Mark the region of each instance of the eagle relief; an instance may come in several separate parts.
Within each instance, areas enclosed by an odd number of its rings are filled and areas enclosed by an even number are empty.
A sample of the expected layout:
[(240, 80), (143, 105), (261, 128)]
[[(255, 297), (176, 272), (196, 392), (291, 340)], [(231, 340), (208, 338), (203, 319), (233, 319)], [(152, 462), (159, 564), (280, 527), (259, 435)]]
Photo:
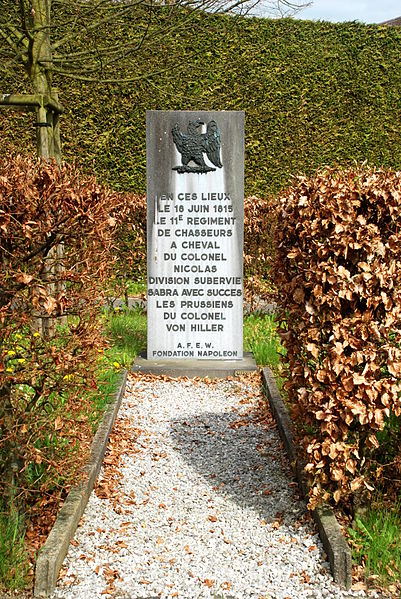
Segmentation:
[[(203, 154), (206, 153), (207, 158), (215, 167), (222, 168), (222, 164), (220, 154), (221, 143), (220, 132), (216, 122), (212, 120), (207, 124), (206, 133), (201, 133), (201, 126), (206, 124), (198, 118), (196, 121), (190, 121), (187, 127), (187, 133), (181, 131), (177, 122), (172, 129), (173, 142), (181, 156), (182, 165), (172, 167), (179, 173), (205, 173), (216, 170), (216, 168), (206, 165)], [(196, 165), (190, 165), (191, 162)]]

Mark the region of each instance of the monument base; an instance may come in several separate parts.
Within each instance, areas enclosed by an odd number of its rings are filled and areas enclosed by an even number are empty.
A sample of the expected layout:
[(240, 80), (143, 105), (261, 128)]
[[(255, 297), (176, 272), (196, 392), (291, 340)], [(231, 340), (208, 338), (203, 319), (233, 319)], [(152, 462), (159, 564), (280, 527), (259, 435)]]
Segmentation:
[(255, 371), (258, 369), (252, 353), (245, 352), (243, 359), (237, 360), (202, 360), (190, 359), (186, 360), (180, 359), (174, 360), (149, 360), (142, 356), (138, 356), (132, 365), (131, 372), (138, 373), (160, 375), (165, 375), (173, 378), (178, 377), (185, 376), (189, 378), (201, 377), (218, 378), (224, 378), (228, 376), (233, 376), (237, 373), (250, 372)]

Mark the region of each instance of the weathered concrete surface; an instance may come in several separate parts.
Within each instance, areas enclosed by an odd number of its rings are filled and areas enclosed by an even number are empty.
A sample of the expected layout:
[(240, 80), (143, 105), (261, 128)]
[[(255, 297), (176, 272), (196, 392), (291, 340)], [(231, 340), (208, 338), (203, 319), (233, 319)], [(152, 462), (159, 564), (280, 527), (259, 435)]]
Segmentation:
[(123, 372), (119, 388), (116, 393), (114, 401), (109, 405), (104, 414), (93, 441), (89, 461), (84, 470), (83, 477), (79, 484), (71, 489), (58, 515), (54, 525), (47, 539), (40, 552), (36, 563), (34, 589), (34, 597), (48, 597), (56, 586), (58, 575), (70, 543), (87, 503), (102, 464), (110, 433), (116, 418), (125, 389), (127, 377), (127, 371)]
[[(330, 506), (323, 506), (311, 512), (319, 530), (319, 534), (328, 557), (334, 581), (343, 588), (350, 589), (352, 582), (352, 561), (350, 549), (342, 533), (341, 528)], [(264, 368), (262, 372), (263, 382), (273, 414), (277, 422), (279, 433), (287, 452), (293, 469), (304, 496), (308, 494), (308, 487), (304, 478), (302, 465), (297, 455), (293, 437), (291, 422), (287, 411), (276, 384), (272, 371), (268, 368)]]
[(189, 378), (199, 377), (220, 378), (224, 378), (228, 376), (233, 376), (237, 373), (242, 372), (251, 372), (257, 370), (257, 366), (251, 353), (245, 352), (242, 360), (183, 360), (179, 359), (175, 360), (148, 360), (143, 357), (138, 357), (133, 364), (131, 370), (133, 372), (140, 372), (144, 374), (165, 375), (173, 378), (178, 377), (185, 376)]
[(349, 589), (352, 583), (352, 559), (350, 549), (332, 510), (329, 506), (323, 506), (318, 508), (313, 512), (313, 516), (318, 526), (319, 534), (328, 557), (334, 580), (343, 587)]

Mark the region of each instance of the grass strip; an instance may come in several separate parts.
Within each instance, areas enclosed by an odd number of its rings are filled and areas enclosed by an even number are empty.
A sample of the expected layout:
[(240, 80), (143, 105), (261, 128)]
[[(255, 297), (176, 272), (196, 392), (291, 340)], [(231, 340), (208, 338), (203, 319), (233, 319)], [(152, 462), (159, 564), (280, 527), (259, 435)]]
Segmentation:
[(244, 330), (244, 350), (252, 352), (256, 362), (260, 367), (268, 366), (272, 369), (276, 376), (280, 378), (281, 369), (280, 358), (284, 351), (277, 333), (277, 325), (274, 314), (250, 314), (244, 318), (243, 328)]
[(30, 566), (27, 552), (25, 546), (25, 533), (24, 518), (20, 515), (18, 510), (11, 499), (8, 503), (3, 499), (0, 509), (0, 587), (9, 590), (14, 591), (25, 587), (28, 582), (28, 574)]
[(385, 498), (378, 496), (366, 513), (356, 517), (353, 528), (349, 529), (353, 557), (356, 563), (364, 568), (367, 580), (376, 582), (390, 589), (393, 585), (397, 585), (399, 590), (401, 589), (399, 585), (401, 578), (401, 543), (400, 539), (401, 523), (401, 500), (391, 505)]

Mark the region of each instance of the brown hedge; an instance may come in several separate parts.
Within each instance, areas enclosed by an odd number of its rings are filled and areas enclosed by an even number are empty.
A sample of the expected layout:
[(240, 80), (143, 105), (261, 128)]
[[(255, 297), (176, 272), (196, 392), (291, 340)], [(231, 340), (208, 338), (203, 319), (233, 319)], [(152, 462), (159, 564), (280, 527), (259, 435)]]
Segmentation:
[[(60, 492), (71, 479), (78, 466), (91, 429), (88, 417), (92, 410), (85, 405), (86, 389), (96, 387), (96, 353), (104, 344), (96, 319), (103, 283), (111, 269), (113, 232), (116, 222), (110, 213), (122, 203), (121, 197), (99, 185), (94, 177), (82, 176), (78, 169), (68, 165), (58, 166), (19, 157), (0, 161), (0, 493), (1, 497), (15, 495), (29, 501), (50, 492)], [(57, 322), (51, 335), (42, 335), (36, 324), (51, 320)], [(53, 264), (49, 269), (49, 258), (60, 244), (65, 244), (60, 264)]]
[[(377, 461), (385, 431), (401, 414), (401, 172), (359, 166), (343, 171), (328, 169), (309, 179), (301, 177), (281, 198), (278, 211), (276, 279), (282, 311), (282, 336), (287, 352), (289, 378), (286, 386), (295, 420), (303, 425), (304, 434), (303, 445), (307, 459), (306, 469), (312, 482), (312, 504), (333, 495), (336, 502), (371, 489), (382, 475), (400, 479), (401, 464), (400, 439), (392, 439), (396, 456), (384, 466)], [(398, 477), (393, 474), (398, 468)]]

